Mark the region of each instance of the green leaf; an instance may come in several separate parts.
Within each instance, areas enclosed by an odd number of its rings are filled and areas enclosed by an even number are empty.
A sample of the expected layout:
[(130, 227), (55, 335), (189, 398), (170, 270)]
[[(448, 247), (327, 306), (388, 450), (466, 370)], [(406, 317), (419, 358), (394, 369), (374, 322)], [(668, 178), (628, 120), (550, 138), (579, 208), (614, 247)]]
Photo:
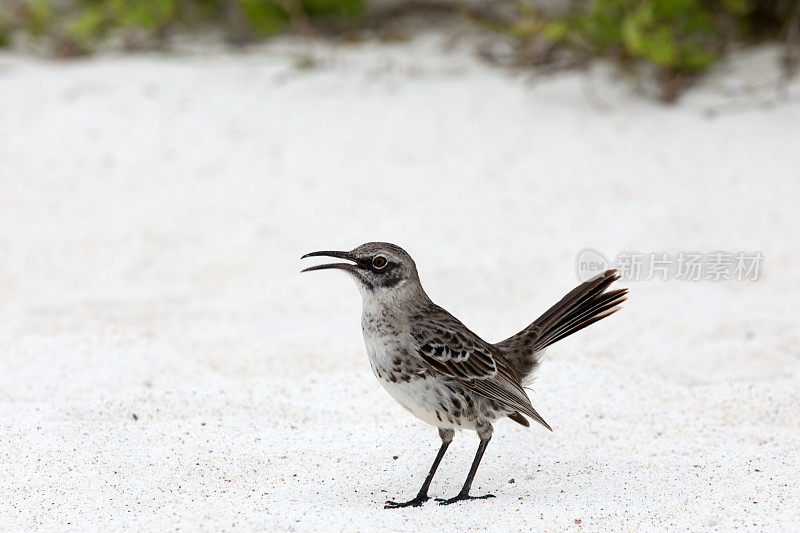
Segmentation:
[(750, 13), (754, 7), (751, 0), (725, 0), (724, 4), (727, 10), (732, 14), (739, 16), (744, 16)]
[(568, 26), (566, 22), (562, 21), (557, 21), (547, 24), (544, 28), (543, 33), (546, 38), (553, 42), (558, 42), (563, 40), (566, 36), (568, 32)]
[(175, 0), (138, 0), (134, 2), (121, 2), (118, 15), (118, 22), (123, 27), (144, 29), (150, 31), (160, 28), (167, 24), (171, 21), (176, 10)]
[(622, 22), (621, 32), (622, 40), (628, 52), (632, 55), (638, 55), (644, 52), (644, 38), (642, 32), (643, 29), (640, 21), (637, 17), (630, 15), (625, 18)]
[(663, 26), (654, 31), (650, 32), (643, 41), (643, 55), (652, 62), (657, 65), (664, 67), (668, 67), (675, 66), (678, 60), (677, 47), (674, 37), (667, 26)]
[(681, 67), (690, 71), (700, 71), (705, 70), (711, 66), (717, 59), (716, 54), (702, 48), (693, 46), (691, 47), (687, 47), (683, 52), (681, 60)]
[(248, 20), (255, 30), (261, 34), (267, 36), (272, 35), (280, 31), (286, 24), (289, 20), (289, 15), (274, 2), (261, 0), (238, 0), (240, 5)]
[(67, 32), (83, 50), (90, 50), (97, 39), (102, 36), (109, 22), (107, 16), (101, 6), (93, 5), (86, 9), (74, 19), (67, 24)]
[(304, 8), (309, 16), (322, 15), (332, 15), (346, 17), (350, 17), (358, 15), (364, 10), (363, 0), (303, 0), (302, 3)]
[(684, 15), (696, 9), (695, 0), (652, 0), (653, 11), (655, 16), (661, 20), (671, 20)]
[(27, 27), (32, 36), (39, 37), (45, 34), (51, 27), (54, 15), (51, 4), (49, 0), (33, 0), (28, 6), (28, 22)]

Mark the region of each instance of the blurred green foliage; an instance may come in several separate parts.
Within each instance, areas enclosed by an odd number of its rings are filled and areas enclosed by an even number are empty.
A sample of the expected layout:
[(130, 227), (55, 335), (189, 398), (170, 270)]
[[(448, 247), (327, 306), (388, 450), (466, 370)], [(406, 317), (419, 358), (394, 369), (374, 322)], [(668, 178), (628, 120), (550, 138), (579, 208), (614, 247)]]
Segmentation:
[(521, 10), (523, 14), (510, 28), (511, 33), (523, 41), (534, 39), (545, 39), (554, 46), (569, 49), (586, 58), (601, 57), (612, 57), (630, 65), (645, 65), (655, 69), (662, 84), (662, 99), (669, 101), (674, 99), (685, 85), (698, 73), (708, 69), (735, 44), (763, 38), (777, 39), (787, 32), (788, 24), (800, 24), (800, 0), (592, 0), (586, 3), (573, 4), (573, 8), (566, 14), (550, 18), (544, 17), (524, 1)]
[[(694, 77), (710, 67), (735, 45), (763, 39), (797, 40), (800, 23), (800, 0), (581, 0), (565, 1), (561, 11), (545, 16), (535, 8), (535, 0), (487, 0), (482, 4), (471, 4), (462, 0), (418, 0), (406, 2), (399, 0), (395, 5), (405, 9), (389, 10), (392, 18), (401, 17), (416, 8), (424, 12), (432, 4), (451, 7), (452, 12), (464, 14), (512, 37), (528, 64), (552, 65), (555, 51), (569, 54), (575, 59), (570, 65), (606, 56), (632, 67), (645, 66), (656, 71), (664, 100), (673, 100)], [(352, 29), (371, 25), (364, 13), (366, 0), (0, 0), (0, 46), (11, 44), (15, 36), (56, 57), (89, 53), (111, 38), (116, 38), (126, 49), (161, 45), (175, 31), (199, 32), (213, 30), (236, 42), (246, 42), (270, 36), (288, 29), (310, 34), (319, 22), (335, 20), (348, 22), (341, 27)], [(493, 19), (492, 11), (505, 14)], [(794, 62), (800, 56), (795, 49)]]
[(133, 48), (157, 45), (173, 30), (200, 31), (208, 29), (221, 29), (227, 37), (240, 41), (245, 41), (273, 35), (294, 24), (308, 26), (312, 20), (356, 17), (363, 11), (363, 0), (0, 0), (0, 45), (11, 43), (11, 33), (22, 34), (31, 41), (44, 44), (52, 55), (74, 55), (88, 53), (112, 35), (120, 37), (126, 46)]

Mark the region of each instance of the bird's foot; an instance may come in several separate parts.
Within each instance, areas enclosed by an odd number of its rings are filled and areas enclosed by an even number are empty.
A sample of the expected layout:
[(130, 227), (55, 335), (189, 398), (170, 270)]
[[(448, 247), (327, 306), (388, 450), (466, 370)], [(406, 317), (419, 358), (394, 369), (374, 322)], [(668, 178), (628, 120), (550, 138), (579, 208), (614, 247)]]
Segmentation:
[(426, 495), (418, 495), (411, 500), (404, 502), (386, 501), (384, 509), (392, 509), (408, 507), (419, 507), (431, 498)]
[(495, 496), (492, 494), (487, 494), (480, 496), (471, 496), (467, 493), (459, 493), (458, 495), (452, 498), (447, 499), (443, 499), (437, 498), (436, 501), (439, 502), (439, 505), (449, 505), (459, 501), (494, 498)]

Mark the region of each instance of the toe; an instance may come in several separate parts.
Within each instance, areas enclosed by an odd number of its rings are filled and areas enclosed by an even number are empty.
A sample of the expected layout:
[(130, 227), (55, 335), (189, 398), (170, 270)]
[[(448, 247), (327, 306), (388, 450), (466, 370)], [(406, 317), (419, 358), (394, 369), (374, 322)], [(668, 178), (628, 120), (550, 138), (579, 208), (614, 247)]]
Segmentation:
[(405, 502), (386, 501), (383, 509), (393, 509), (407, 507), (418, 507), (430, 499), (427, 497), (419, 497), (419, 496), (409, 501)]
[(480, 496), (471, 496), (467, 494), (461, 494), (449, 499), (435, 499), (441, 505), (449, 505), (455, 503), (459, 501), (494, 498), (495, 496), (492, 494), (488, 494)]

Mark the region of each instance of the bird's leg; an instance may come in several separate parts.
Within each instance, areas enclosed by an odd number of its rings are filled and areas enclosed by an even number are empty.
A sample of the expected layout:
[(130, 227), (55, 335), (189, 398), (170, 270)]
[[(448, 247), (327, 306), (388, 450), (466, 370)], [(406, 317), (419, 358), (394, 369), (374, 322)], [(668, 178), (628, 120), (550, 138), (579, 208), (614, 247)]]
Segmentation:
[(447, 449), (452, 441), (454, 434), (454, 430), (450, 429), (441, 429), (440, 427), (439, 432), (442, 442), (441, 446), (426, 478), (416, 497), (406, 502), (402, 502), (386, 501), (384, 509), (391, 509), (411, 506), (416, 507), (421, 505), (430, 499), (427, 492), (436, 471)]
[(470, 496), (469, 493), (473, 480), (485, 450), (491, 438), (492, 429), (489, 425), (488, 430), (484, 428), (479, 428), (480, 443), (466, 480), (459, 494), (452, 498), (448, 499), (436, 499), (440, 505), (447, 505), (464, 500), (481, 499), (494, 498), (494, 494), (488, 494), (481, 496)]

